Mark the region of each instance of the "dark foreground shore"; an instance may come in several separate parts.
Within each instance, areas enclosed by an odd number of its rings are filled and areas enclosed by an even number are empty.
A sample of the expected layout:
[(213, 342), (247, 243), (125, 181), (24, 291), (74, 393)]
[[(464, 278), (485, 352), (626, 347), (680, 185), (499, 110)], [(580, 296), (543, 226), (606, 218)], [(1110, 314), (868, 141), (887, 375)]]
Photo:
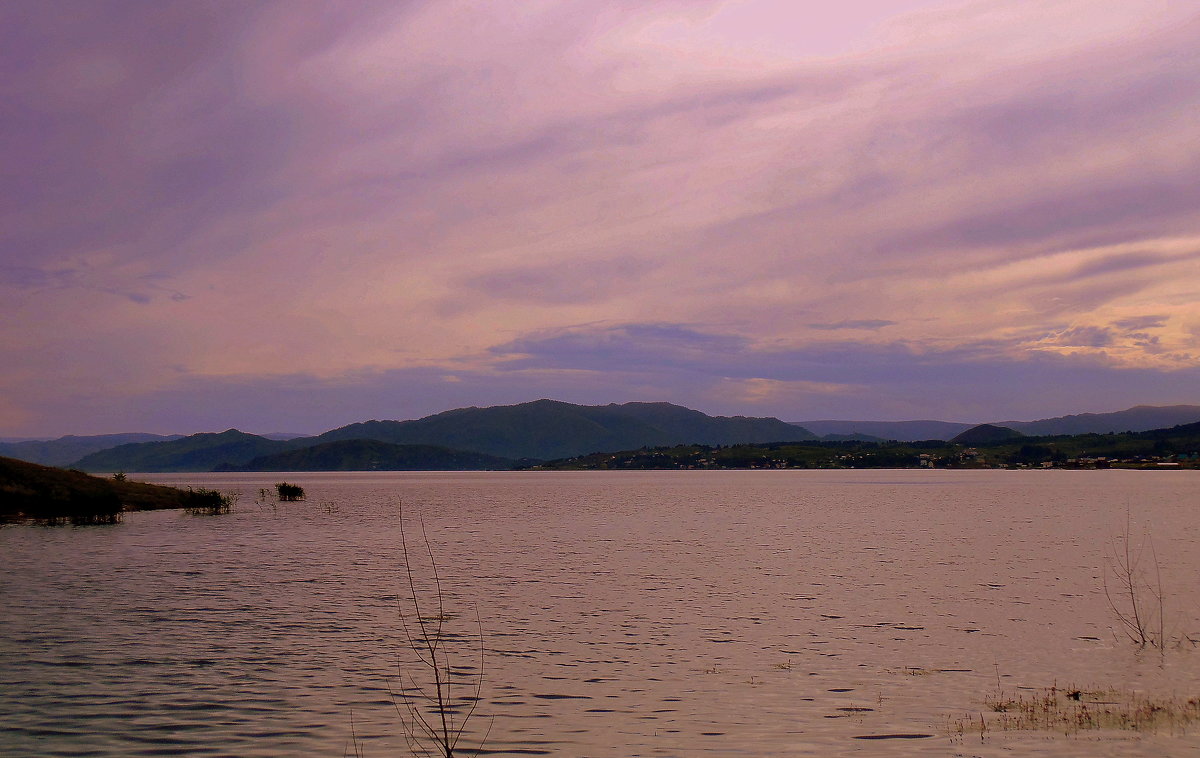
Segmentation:
[(121, 477), (103, 478), (72, 470), (61, 469), (0, 457), (0, 521), (26, 520), (69, 521), (76, 523), (109, 523), (117, 521), (122, 512), (163, 509), (210, 509), (221, 505), (224, 499), (219, 493), (206, 490), (183, 490), (166, 486), (129, 481)]

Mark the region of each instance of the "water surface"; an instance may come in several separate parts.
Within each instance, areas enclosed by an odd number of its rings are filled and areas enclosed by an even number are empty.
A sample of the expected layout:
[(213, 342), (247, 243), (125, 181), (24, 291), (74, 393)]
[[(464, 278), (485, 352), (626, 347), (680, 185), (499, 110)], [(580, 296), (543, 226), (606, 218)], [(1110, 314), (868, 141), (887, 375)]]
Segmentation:
[[(19, 526), (0, 528), (0, 750), (12, 756), (225, 755), (342, 755), (354, 734), (368, 757), (406, 754), (395, 697), (422, 669), (413, 662), (398, 615), (410, 603), (399, 533), (399, 505), (403, 501), (410, 547), (421, 547), (421, 522), (437, 561), (450, 631), (463, 635), (454, 651), (462, 696), (478, 670), (478, 630), (484, 643), (482, 699), (463, 742), (487, 735), (486, 748), (498, 755), (618, 756), (913, 755), (1194, 755), (1200, 748), (1196, 733), (955, 733), (954, 723), (988, 710), (983, 699), (998, 690), (1018, 694), (1057, 684), (1200, 696), (1200, 651), (1141, 652), (1120, 638), (1102, 588), (1112, 538), (1124, 533), (1127, 510), (1135, 534), (1150, 532), (1166, 595), (1170, 631), (1200, 637), (1196, 472), (691, 471), (667, 472), (288, 474), (310, 493), (307, 502), (273, 506), (255, 501), (279, 474), (187, 474), (134, 477), (242, 493), (233, 513), (213, 518), (166, 512), (129, 514), (121, 526), (87, 528)], [(427, 603), (435, 596), (426, 561), (413, 560), (418, 593)], [(888, 734), (932, 734), (922, 739), (861, 740)]]

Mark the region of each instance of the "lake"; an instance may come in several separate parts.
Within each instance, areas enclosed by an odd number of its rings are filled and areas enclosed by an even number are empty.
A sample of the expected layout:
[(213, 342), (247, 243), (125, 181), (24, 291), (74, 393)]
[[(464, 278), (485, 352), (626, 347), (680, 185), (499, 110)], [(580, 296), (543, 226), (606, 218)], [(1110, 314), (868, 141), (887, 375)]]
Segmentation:
[[(355, 754), (387, 757), (406, 753), (404, 693), (428, 677), (410, 649), (416, 630), (400, 531), (401, 505), (414, 587), (426, 618), (439, 617), (429, 557), (436, 561), (455, 696), (480, 696), (459, 747), (485, 746), (484, 755), (627, 756), (1029, 755), (1048, 756), (1185, 756), (1200, 752), (1200, 729), (1172, 717), (1144, 730), (1004, 729), (1015, 700), (1076, 693), (1097, 712), (1139, 697), (1178, 704), (1200, 695), (1200, 652), (1183, 637), (1200, 638), (1200, 471), (874, 471), (174, 474), (130, 478), (241, 493), (232, 514), (200, 517), (172, 511), (127, 514), (117, 527), (0, 527), (0, 752), (8, 756), (283, 756)], [(1159, 609), (1150, 590), (1162, 586), (1166, 650), (1140, 649), (1123, 637), (1114, 609), (1126, 609), (1117, 576), (1126, 532), (1143, 545), (1141, 569), (1154, 585), (1136, 593), (1156, 629)], [(306, 487), (305, 503), (260, 501), (259, 491), (285, 479)]]

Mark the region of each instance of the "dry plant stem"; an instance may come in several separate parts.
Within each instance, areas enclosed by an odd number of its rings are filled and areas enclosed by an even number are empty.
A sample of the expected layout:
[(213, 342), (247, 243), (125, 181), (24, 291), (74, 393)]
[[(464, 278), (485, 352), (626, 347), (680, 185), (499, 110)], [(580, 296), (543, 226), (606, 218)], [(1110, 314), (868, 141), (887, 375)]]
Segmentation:
[(357, 740), (353, 711), (350, 712), (351, 727), (351, 743), (348, 749), (344, 753), (343, 758), (348, 758), (352, 755), (355, 758), (365, 758), (365, 754), (360, 743)]
[[(423, 520), (420, 521), (421, 536), (432, 573), (436, 616), (430, 617), (424, 614), (408, 547), (402, 502), (399, 511), (401, 547), (412, 606), (413, 619), (409, 619), (402, 603), (398, 604), (399, 615), (407, 647), (415, 654), (422, 667), (433, 681), (423, 687), (415, 677), (408, 677), (413, 695), (404, 687), (405, 677), (402, 665), (396, 662), (401, 689), (398, 699), (404, 703), (406, 713), (396, 706), (405, 727), (405, 736), (411, 751), (418, 755), (453, 758), (466, 726), (474, 715), (480, 699), (485, 661), (481, 619), (476, 608), (479, 646), (479, 673), (474, 682), (474, 693), (466, 713), (456, 720), (452, 687), (453, 673), (450, 653), (446, 648), (444, 594), (436, 562)], [(428, 706), (434, 716), (427, 715), (423, 706)], [(482, 742), (475, 752), (476, 756), (482, 748)]]
[[(1010, 697), (1001, 693), (984, 701), (997, 716), (989, 720), (987, 728), (1003, 731), (1018, 730), (1062, 731), (1066, 735), (1086, 730), (1109, 729), (1145, 732), (1167, 731), (1174, 734), (1185, 734), (1200, 718), (1200, 698), (1163, 697), (1157, 698), (1137, 693), (1112, 690), (1089, 690), (1082, 688), (1053, 686), (1040, 692)], [(960, 736), (973, 721), (973, 717), (965, 716), (957, 721), (957, 731)]]
[[(1124, 536), (1111, 538), (1111, 554), (1103, 578), (1103, 588), (1108, 605), (1127, 637), (1140, 647), (1153, 647), (1163, 651), (1166, 645), (1165, 600), (1159, 564), (1152, 540), (1147, 533), (1134, 548), (1129, 514), (1127, 509)], [(1155, 582), (1150, 582), (1141, 564), (1148, 544)], [(1112, 572), (1118, 587), (1118, 595), (1123, 598), (1126, 607), (1122, 607), (1114, 597), (1108, 583), (1108, 571)], [(1147, 595), (1154, 602), (1154, 608), (1146, 609)]]
[(1155, 576), (1155, 583), (1151, 591), (1157, 606), (1157, 618), (1158, 626), (1157, 630), (1158, 646), (1160, 650), (1164, 650), (1166, 645), (1165, 625), (1164, 598), (1160, 566), (1154, 546), (1152, 536), (1148, 535), (1147, 539), (1149, 545), (1151, 558)]

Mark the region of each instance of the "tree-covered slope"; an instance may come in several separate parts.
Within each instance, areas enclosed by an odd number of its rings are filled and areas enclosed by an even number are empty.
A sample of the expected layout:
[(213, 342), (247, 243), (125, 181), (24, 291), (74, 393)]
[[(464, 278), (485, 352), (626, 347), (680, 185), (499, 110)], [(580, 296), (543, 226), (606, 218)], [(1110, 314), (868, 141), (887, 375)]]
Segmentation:
[(987, 424), (981, 424), (965, 431), (954, 437), (950, 442), (965, 445), (986, 445), (1006, 441), (1026, 436), (1010, 428)]
[(106, 472), (128, 471), (147, 472), (161, 472), (210, 471), (222, 464), (242, 464), (254, 458), (298, 446), (297, 440), (277, 441), (231, 429), (220, 433), (201, 433), (166, 442), (150, 442), (122, 445), (85, 456), (74, 463), (74, 467), (85, 471)]
[(968, 423), (930, 420), (896, 421), (866, 421), (813, 420), (809, 421), (793, 422), (816, 434), (824, 436), (833, 435), (844, 436), (863, 435), (885, 440), (909, 441), (938, 439), (947, 440), (974, 426)]
[[(1029, 436), (1070, 435), (1096, 433), (1102, 434), (1129, 431), (1137, 432), (1171, 427), (1200, 421), (1200, 405), (1151, 406), (1139, 405), (1125, 410), (1107, 413), (1088, 413), (1055, 417), (1029, 421), (993, 421), (989, 425), (1009, 428)], [(971, 423), (925, 420), (903, 421), (869, 421), (811, 420), (794, 422), (819, 435), (846, 435), (858, 433), (891, 440), (908, 441), (937, 439), (948, 440), (977, 425)]]
[(1162, 429), (1200, 422), (1200, 405), (1151, 406), (1141, 405), (1121, 411), (1106, 413), (1088, 413), (1056, 417), (1027, 422), (1012, 421), (996, 422), (996, 425), (1008, 427), (1027, 435), (1047, 436), (1052, 435), (1071, 435), (1095, 433), (1102, 434), (1129, 431), (1137, 432)]
[(586, 406), (548, 400), (541, 400), (517, 405), (458, 409), (411, 421), (370, 421), (339, 428), (318, 436), (318, 440), (373, 439), (400, 444), (428, 444), (515, 459), (524, 458), (551, 459), (599, 451), (684, 443), (723, 444), (813, 439), (811, 432), (772, 418), (714, 417), (669, 403), (634, 403)]
[(1200, 469), (1200, 423), (1141, 432), (1030, 437), (998, 434), (986, 429), (972, 442), (959, 443), (936, 440), (879, 443), (826, 441), (773, 444), (745, 444), (720, 447), (693, 445), (665, 446), (570, 457), (530, 467), (547, 470), (780, 468), (987, 468), (991, 467), (1142, 468), (1174, 467)]
[(229, 471), (372, 471), (437, 470), (503, 470), (513, 468), (514, 462), (500, 457), (427, 445), (400, 445), (374, 440), (361, 440), (334, 441), (257, 457), (244, 464), (219, 466), (216, 470)]

